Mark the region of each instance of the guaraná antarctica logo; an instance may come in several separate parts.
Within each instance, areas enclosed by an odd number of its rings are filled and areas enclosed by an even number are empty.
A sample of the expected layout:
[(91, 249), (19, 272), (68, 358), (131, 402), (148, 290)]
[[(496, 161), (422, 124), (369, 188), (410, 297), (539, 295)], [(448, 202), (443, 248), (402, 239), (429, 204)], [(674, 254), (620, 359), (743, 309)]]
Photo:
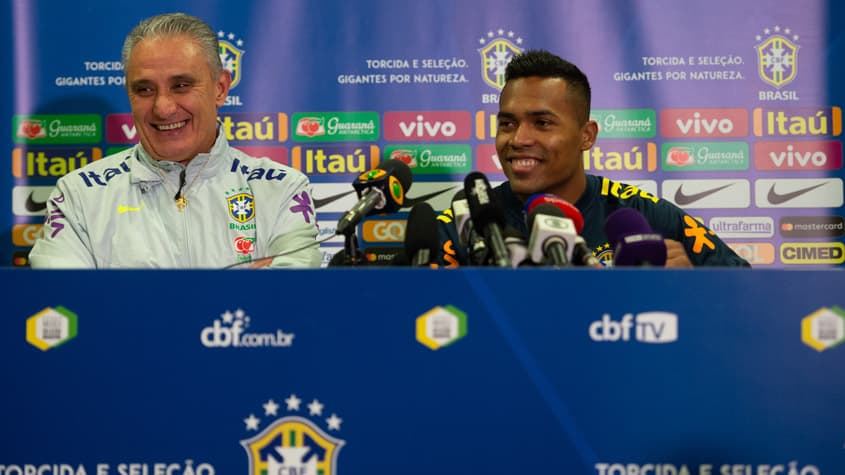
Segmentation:
[(55, 348), (76, 337), (78, 328), (77, 314), (62, 306), (53, 307), (47, 307), (26, 320), (26, 338), (27, 342), (43, 351)]
[(845, 309), (837, 306), (828, 307), (822, 307), (801, 320), (801, 332), (802, 342), (819, 352), (827, 350), (845, 342)]
[[(324, 412), (325, 406), (316, 398), (303, 407), (303, 400), (292, 394), (284, 400), (285, 406), (280, 415), (281, 406), (272, 399), (263, 404), (262, 418), (251, 413), (243, 421), (247, 432), (256, 434), (240, 441), (247, 453), (249, 464), (249, 475), (270, 475), (285, 474), (308, 475), (333, 475), (337, 473), (338, 456), (341, 448), (345, 445), (345, 441), (330, 435), (326, 432), (339, 432), (343, 421), (335, 412), (326, 418)], [(326, 431), (320, 427), (324, 423)]]
[(432, 350), (436, 350), (449, 345), (464, 337), (467, 333), (467, 315), (454, 305), (436, 306), (416, 319), (416, 338), (418, 342)]
[(794, 80), (798, 70), (798, 35), (793, 33), (790, 28), (775, 27), (764, 29), (764, 35), (757, 35), (755, 49), (757, 53), (758, 71), (760, 78), (765, 82), (777, 88), (781, 88)]
[(524, 40), (520, 37), (517, 37), (513, 31), (506, 31), (500, 28), (496, 31), (488, 31), (485, 37), (480, 38), (479, 43), (483, 46), (478, 49), (481, 56), (481, 71), (484, 82), (496, 90), (500, 90), (504, 87), (505, 81), (505, 68), (514, 55), (521, 53), (523, 50), (520, 46)]

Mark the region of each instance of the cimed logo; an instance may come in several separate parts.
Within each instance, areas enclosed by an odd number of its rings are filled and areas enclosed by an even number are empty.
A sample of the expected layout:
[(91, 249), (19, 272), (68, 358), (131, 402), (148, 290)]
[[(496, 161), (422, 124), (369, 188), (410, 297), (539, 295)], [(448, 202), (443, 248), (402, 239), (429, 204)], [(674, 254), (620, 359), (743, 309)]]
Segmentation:
[(793, 34), (789, 27), (782, 29), (779, 25), (772, 28), (766, 28), (763, 35), (755, 36), (758, 43), (755, 47), (758, 61), (758, 73), (762, 80), (778, 88), (790, 83), (797, 76), (797, 56), (799, 48), (795, 42), (800, 38), (797, 34)]
[(337, 473), (337, 462), (340, 449), (345, 445), (345, 441), (331, 435), (327, 432), (339, 432), (343, 421), (335, 412), (325, 417), (325, 405), (316, 398), (303, 407), (304, 401), (292, 393), (284, 402), (285, 407), (280, 415), (281, 406), (272, 399), (266, 400), (258, 414), (251, 413), (243, 420), (246, 432), (256, 435), (240, 441), (247, 453), (249, 464), (249, 475), (289, 474), (304, 475), (333, 475)]
[(482, 72), (482, 77), (485, 83), (494, 88), (500, 90), (504, 87), (505, 81), (505, 68), (512, 58), (523, 51), (518, 45), (521, 45), (523, 41), (521, 37), (517, 37), (513, 31), (506, 31), (501, 28), (495, 32), (491, 30), (487, 32), (486, 37), (479, 38), (479, 43), (483, 46), (478, 50), (481, 56)]

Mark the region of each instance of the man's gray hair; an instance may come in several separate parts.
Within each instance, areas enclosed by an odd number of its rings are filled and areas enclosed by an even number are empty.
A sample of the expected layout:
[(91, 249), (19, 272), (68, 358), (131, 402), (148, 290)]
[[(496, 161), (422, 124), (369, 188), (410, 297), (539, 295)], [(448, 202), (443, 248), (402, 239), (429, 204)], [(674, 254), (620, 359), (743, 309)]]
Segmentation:
[(149, 37), (160, 37), (184, 34), (188, 35), (197, 41), (207, 58), (212, 73), (216, 78), (222, 72), (223, 68), (219, 53), (219, 43), (215, 33), (208, 24), (196, 17), (182, 13), (168, 13), (147, 18), (137, 25), (126, 37), (122, 51), (122, 61), (125, 72), (132, 49), (142, 40)]

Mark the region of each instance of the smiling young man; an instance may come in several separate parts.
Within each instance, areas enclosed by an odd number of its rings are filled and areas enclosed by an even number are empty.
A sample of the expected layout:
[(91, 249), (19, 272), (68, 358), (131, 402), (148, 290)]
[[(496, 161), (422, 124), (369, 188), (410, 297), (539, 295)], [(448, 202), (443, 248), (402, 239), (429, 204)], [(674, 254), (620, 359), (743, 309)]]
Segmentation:
[(33, 268), (220, 268), (235, 264), (278, 267), (318, 267), (321, 263), (316, 238), (318, 231), (309, 182), (301, 172), (266, 158), (254, 158), (230, 146), (217, 120), (217, 109), (224, 104), (231, 84), (231, 74), (222, 67), (216, 33), (201, 20), (182, 13), (158, 15), (142, 21), (126, 36), (122, 56), (130, 105), (140, 144), (105, 158), (61, 178), (48, 201), (45, 229), (29, 256)]
[[(494, 189), (499, 204), (503, 209), (507, 226), (524, 236), (528, 235), (524, 205), (529, 196), (539, 193), (552, 194), (576, 206), (584, 218), (584, 226), (581, 233), (587, 244), (604, 263), (612, 262), (613, 257), (604, 228), (606, 217), (619, 208), (633, 208), (643, 215), (655, 232), (663, 236), (667, 251), (666, 267), (690, 267), (697, 265), (748, 266), (747, 262), (738, 256), (711, 231), (673, 204), (629, 185), (614, 182), (604, 177), (589, 175), (584, 170), (582, 154), (594, 145), (598, 132), (597, 123), (589, 118), (591, 95), (588, 79), (575, 65), (547, 51), (533, 50), (515, 56), (506, 67), (506, 83), (500, 95), (496, 141), (497, 154), (508, 180)], [(458, 244), (456, 229), (447, 212), (441, 219), (442, 264), (453, 267), (470, 262), (467, 250)]]

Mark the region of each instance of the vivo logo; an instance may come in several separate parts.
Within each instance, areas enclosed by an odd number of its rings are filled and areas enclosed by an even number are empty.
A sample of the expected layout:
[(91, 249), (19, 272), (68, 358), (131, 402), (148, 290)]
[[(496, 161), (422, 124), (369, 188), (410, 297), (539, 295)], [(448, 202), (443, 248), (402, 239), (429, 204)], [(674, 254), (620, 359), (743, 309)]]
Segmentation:
[(418, 111), (416, 112), (385, 112), (384, 121), (384, 132), (386, 140), (393, 140), (402, 141), (423, 139), (432, 140), (465, 140), (470, 138), (471, 130), (471, 117), (468, 111)]
[(436, 121), (432, 122), (424, 121), (422, 115), (418, 115), (415, 122), (408, 123), (400, 121), (398, 125), (404, 136), (409, 137), (436, 137), (439, 133), (446, 137), (453, 137), (457, 131), (455, 123), (451, 121)]
[(706, 134), (711, 135), (718, 131), (720, 134), (727, 135), (731, 134), (734, 130), (734, 123), (728, 119), (710, 119), (702, 118), (700, 112), (695, 112), (692, 119), (683, 120), (681, 119), (676, 119), (676, 124), (681, 133), (685, 135), (692, 133), (697, 135)]
[(637, 341), (645, 343), (669, 343), (678, 340), (678, 328), (677, 315), (666, 312), (644, 312), (636, 315), (626, 313), (619, 322), (612, 320), (609, 314), (604, 314), (601, 320), (592, 322), (589, 327), (589, 336), (593, 341), (605, 342), (631, 341), (631, 330), (634, 329), (634, 337)]
[(755, 147), (755, 167), (760, 170), (837, 170), (842, 168), (843, 162), (843, 153), (841, 141), (802, 141), (800, 142), (756, 142)]
[(665, 137), (742, 137), (748, 135), (748, 112), (744, 109), (666, 109), (661, 112), (661, 134)]

